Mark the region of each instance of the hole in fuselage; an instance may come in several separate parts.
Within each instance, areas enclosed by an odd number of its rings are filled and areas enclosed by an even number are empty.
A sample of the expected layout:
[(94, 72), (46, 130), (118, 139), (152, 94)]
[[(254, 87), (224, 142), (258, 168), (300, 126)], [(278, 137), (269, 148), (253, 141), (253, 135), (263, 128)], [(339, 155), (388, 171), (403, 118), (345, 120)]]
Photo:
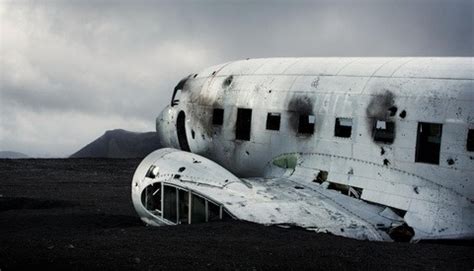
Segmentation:
[(184, 151), (190, 151), (186, 133), (185, 120), (185, 113), (182, 111), (180, 111), (177, 118), (176, 128), (177, 130), (177, 135), (180, 148)]
[(236, 126), (236, 139), (239, 140), (243, 140), (248, 141), (250, 140), (251, 124), (252, 113), (252, 109), (240, 108), (238, 108)]

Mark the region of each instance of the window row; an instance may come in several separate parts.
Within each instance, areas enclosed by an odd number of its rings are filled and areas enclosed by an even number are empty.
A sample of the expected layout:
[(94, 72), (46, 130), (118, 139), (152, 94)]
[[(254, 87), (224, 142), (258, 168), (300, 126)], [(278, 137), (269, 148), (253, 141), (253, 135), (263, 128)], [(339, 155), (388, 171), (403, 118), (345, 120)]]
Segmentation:
[(157, 182), (146, 187), (142, 192), (141, 199), (143, 206), (154, 215), (165, 219), (173, 223), (180, 224), (186, 224), (208, 222), (212, 221), (232, 219), (232, 216), (226, 211), (224, 207), (213, 202), (194, 193), (187, 190)]
[[(419, 122), (418, 124), (416, 148), (415, 162), (421, 162), (435, 164), (439, 164), (439, 159), (442, 130), (442, 124)], [(375, 120), (373, 124), (372, 133), (372, 137), (374, 141), (386, 144), (392, 144), (395, 137), (395, 122), (384, 120)], [(241, 140), (250, 140), (252, 109), (238, 108), (236, 126), (236, 139)], [(316, 118), (313, 114), (300, 114), (298, 120), (297, 134), (309, 135), (314, 134)], [(352, 129), (353, 123), (352, 118), (335, 118), (334, 136), (344, 138), (350, 138), (352, 134)], [(281, 113), (273, 112), (268, 112), (266, 120), (266, 130), (280, 131)], [(224, 115), (224, 109), (215, 108), (213, 112), (213, 117), (212, 121), (213, 125), (223, 125)], [(474, 151), (474, 129), (469, 129), (468, 132), (466, 148), (469, 151)]]

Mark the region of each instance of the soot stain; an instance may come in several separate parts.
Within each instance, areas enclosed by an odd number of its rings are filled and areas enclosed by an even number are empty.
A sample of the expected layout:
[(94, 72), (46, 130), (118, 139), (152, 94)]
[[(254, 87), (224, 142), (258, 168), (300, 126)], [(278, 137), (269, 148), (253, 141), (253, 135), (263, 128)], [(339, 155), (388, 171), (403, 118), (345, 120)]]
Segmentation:
[(231, 85), (231, 84), (233, 80), (233, 76), (231, 75), (229, 75), (223, 82), (222, 84), (223, 88), (226, 88)]
[(215, 100), (211, 98), (207, 97), (201, 95), (198, 99), (196, 103), (190, 103), (189, 106), (190, 111), (189, 114), (193, 126), (196, 125), (201, 128), (203, 133), (209, 137), (213, 134), (212, 116), (214, 108), (223, 108), (220, 103)]
[(388, 111), (390, 112), (390, 116), (395, 116), (396, 113), (398, 109), (396, 106), (393, 106), (389, 108)]
[(306, 96), (295, 96), (290, 99), (290, 100), (288, 104), (288, 111), (290, 112), (290, 116), (289, 123), (290, 127), (293, 131), (298, 132), (298, 128), (299, 118), (300, 115), (314, 115), (313, 108), (313, 100)]
[[(377, 120), (386, 121), (393, 121), (392, 117), (395, 116), (398, 109), (395, 103), (395, 95), (391, 91), (384, 89), (381, 94), (373, 95), (366, 109), (367, 121), (367, 126), (369, 130), (369, 134), (372, 135), (374, 127), (375, 127)], [(396, 131), (395, 122), (394, 125), (394, 136), (395, 138)]]

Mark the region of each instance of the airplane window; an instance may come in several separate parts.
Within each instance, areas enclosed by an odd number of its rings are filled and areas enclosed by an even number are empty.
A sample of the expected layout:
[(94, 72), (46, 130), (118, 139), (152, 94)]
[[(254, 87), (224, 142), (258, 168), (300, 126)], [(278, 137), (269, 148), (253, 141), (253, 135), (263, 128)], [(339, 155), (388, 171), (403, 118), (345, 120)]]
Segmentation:
[(419, 162), (433, 164), (439, 164), (440, 150), (442, 131), (442, 124), (431, 123), (427, 123), (419, 122), (418, 127), (417, 140), (416, 149), (415, 162)]
[(468, 133), (467, 146), (467, 150), (472, 152), (473, 150), (474, 152), (474, 129), (469, 129)]
[(154, 183), (150, 185), (145, 188), (141, 195), (141, 199), (142, 203), (145, 208), (153, 213), (157, 214), (161, 214), (161, 182), (157, 182), (159, 183)]
[(171, 106), (175, 106), (175, 105), (179, 104), (179, 100), (181, 95), (181, 89), (178, 89), (174, 91), (172, 99)]
[(280, 128), (280, 120), (281, 118), (280, 113), (269, 113), (267, 114), (266, 129), (269, 130), (274, 130), (278, 131)]
[(390, 121), (387, 121), (377, 120), (374, 125), (373, 134), (374, 141), (390, 144), (393, 143), (394, 139), (395, 123)]
[(300, 115), (299, 120), (298, 133), (303, 134), (312, 134), (314, 133), (315, 117), (314, 115), (308, 115), (304, 114), (306, 115)]
[(168, 220), (175, 223), (177, 222), (177, 189), (174, 187), (166, 185), (164, 185), (163, 190), (164, 188), (163, 211), (163, 217)]
[(171, 105), (172, 107), (178, 104), (181, 95), (181, 91), (186, 83), (189, 77), (190, 76), (183, 78), (175, 87), (173, 93), (171, 101)]
[(213, 115), (212, 124), (215, 125), (222, 125), (223, 123), (224, 109), (216, 108), (213, 111)]
[(178, 210), (179, 217), (178, 224), (188, 224), (189, 210), (189, 195), (187, 191), (180, 189), (178, 189), (178, 202), (179, 212)]
[(335, 129), (335, 134), (333, 134), (337, 137), (342, 137), (347, 138), (351, 137), (352, 123), (352, 119), (350, 118), (336, 118)]
[(252, 109), (238, 108), (236, 126), (236, 139), (239, 140), (244, 140), (249, 141), (250, 139), (251, 123)]
[(191, 223), (199, 223), (206, 222), (206, 212), (205, 199), (201, 197), (194, 194), (192, 194), (191, 215)]
[(150, 178), (154, 179), (159, 173), (159, 168), (157, 166), (153, 165), (152, 165), (147, 172), (145, 176), (149, 178)]
[(220, 206), (217, 205), (209, 201), (207, 202), (208, 208), (208, 217), (207, 221), (216, 221), (220, 220)]

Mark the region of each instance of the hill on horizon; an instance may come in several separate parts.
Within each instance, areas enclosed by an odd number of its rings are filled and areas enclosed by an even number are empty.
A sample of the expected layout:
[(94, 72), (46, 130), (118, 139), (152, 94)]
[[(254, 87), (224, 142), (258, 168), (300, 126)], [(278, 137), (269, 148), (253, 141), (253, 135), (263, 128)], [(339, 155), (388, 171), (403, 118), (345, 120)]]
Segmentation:
[(116, 129), (107, 131), (101, 136), (81, 149), (70, 156), (70, 158), (142, 158), (144, 157), (153, 151), (161, 147), (159, 139), (156, 132), (146, 132), (144, 133), (132, 132), (121, 129)]
[(0, 159), (18, 159), (31, 158), (27, 155), (19, 152), (9, 151), (0, 151)]

